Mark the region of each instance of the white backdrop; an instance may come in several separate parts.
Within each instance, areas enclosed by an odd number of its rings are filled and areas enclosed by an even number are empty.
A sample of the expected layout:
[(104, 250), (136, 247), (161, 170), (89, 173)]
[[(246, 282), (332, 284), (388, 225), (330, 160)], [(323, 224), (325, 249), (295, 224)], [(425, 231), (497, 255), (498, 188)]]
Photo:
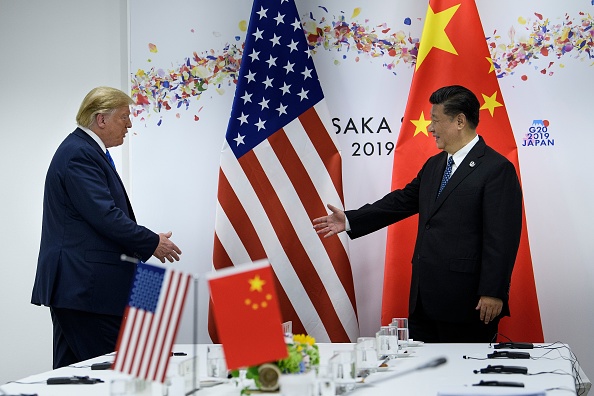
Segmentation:
[[(37, 261), (41, 231), (41, 219), (44, 178), (51, 159), (60, 142), (76, 127), (75, 117), (81, 101), (89, 90), (98, 85), (107, 85), (126, 89), (128, 78), (127, 6), (120, 0), (61, 0), (57, 2), (42, 0), (0, 0), (0, 83), (3, 93), (0, 97), (0, 144), (2, 151), (0, 158), (0, 222), (0, 249), (2, 256), (0, 267), (0, 384), (52, 369), (52, 330), (49, 309), (31, 305), (30, 301)], [(113, 155), (118, 165), (123, 164), (126, 150), (114, 150)]]
[[(592, 348), (581, 334), (594, 330), (593, 316), (575, 314), (568, 308), (577, 305), (588, 307), (594, 300), (590, 286), (594, 280), (593, 255), (587, 248), (593, 230), (589, 223), (593, 213), (588, 201), (594, 194), (592, 179), (582, 176), (594, 137), (580, 119), (590, 111), (589, 95), (594, 87), (592, 62), (585, 49), (593, 50), (589, 32), (581, 33), (585, 39), (583, 47), (571, 49), (561, 42), (573, 26), (592, 26), (590, 1), (547, 2), (537, 1), (479, 1), (478, 5), (488, 42), (496, 46), (495, 59), (502, 67), (500, 82), (518, 145), (533, 263), (546, 341), (560, 340), (579, 345), (583, 360), (592, 359)], [(167, 110), (154, 111), (155, 95), (148, 91), (149, 103), (135, 120), (135, 134), (131, 140), (131, 176), (136, 212), (141, 220), (158, 224), (162, 230), (174, 230), (173, 238), (185, 252), (180, 266), (196, 273), (210, 271), (219, 155), (229, 116), (234, 87), (229, 75), (214, 68), (216, 62), (205, 60), (202, 72), (216, 76), (202, 93), (188, 85), (189, 104)], [(345, 35), (340, 45), (329, 33), (323, 44), (317, 46), (314, 59), (342, 149), (346, 208), (353, 208), (374, 200), (389, 191), (393, 156), (387, 155), (386, 144), (396, 141), (412, 75), (411, 63), (403, 55), (394, 56), (373, 46), (356, 49), (352, 34)], [(201, 59), (208, 55), (234, 61), (230, 48), (243, 42), (252, 1), (222, 0), (211, 6), (186, 1), (182, 7), (187, 11), (168, 22), (155, 13), (158, 2), (132, 0), (131, 5), (131, 77), (160, 72), (162, 76), (177, 72), (195, 52)], [(297, 0), (297, 6), (309, 32), (326, 27), (331, 31), (341, 20), (367, 38), (374, 34), (381, 39), (399, 31), (406, 40), (420, 38), (427, 3), (417, 1), (397, 2), (379, 1)], [(385, 246), (385, 230), (349, 243), (357, 296), (361, 333), (368, 336), (379, 326)], [(522, 146), (534, 120), (545, 120), (552, 145)], [(200, 300), (200, 335), (207, 341), (206, 322), (207, 290), (203, 284)], [(179, 337), (188, 339), (191, 328), (187, 319)], [(155, 79), (146, 78), (146, 87), (159, 88)], [(182, 90), (172, 88), (158, 91), (171, 95)], [(525, 52), (511, 52), (520, 44)], [(540, 35), (550, 37), (540, 42)], [(379, 156), (378, 145), (384, 149)], [(408, 284), (393, 285), (408, 288)]]
[[(133, 69), (128, 70), (127, 28), (143, 27), (150, 33), (131, 54), (140, 59), (152, 59), (151, 65), (168, 70), (195, 52), (223, 50), (225, 44), (243, 41), (239, 22), (248, 18), (250, 0), (217, 1), (218, 8), (198, 2), (179, 2), (173, 7), (148, 1), (141, 3), (148, 17), (129, 26), (125, 4), (120, 0), (60, 0), (60, 6), (44, 0), (0, 0), (0, 85), (4, 88), (0, 101), (0, 137), (4, 153), (0, 158), (0, 181), (2, 185), (0, 250), (5, 257), (0, 268), (0, 384), (51, 368), (51, 325), (48, 309), (29, 305), (39, 243), (43, 182), (49, 161), (60, 141), (74, 128), (74, 116), (85, 93), (96, 85), (109, 85), (126, 89)], [(545, 338), (549, 342), (560, 340), (571, 344), (588, 376), (594, 377), (594, 350), (589, 338), (594, 331), (592, 308), (594, 301), (594, 254), (591, 248), (593, 210), (588, 201), (594, 196), (594, 182), (587, 175), (594, 138), (588, 122), (593, 88), (592, 63), (583, 50), (558, 56), (554, 52), (513, 68), (515, 73), (499, 79), (518, 142), (532, 255)], [(157, 133), (152, 123), (135, 120), (129, 158), (126, 147), (116, 153), (117, 166), (126, 177), (137, 217), (152, 230), (170, 230), (185, 253), (179, 265), (195, 273), (210, 269), (219, 153), (235, 86), (223, 84), (218, 91), (211, 86), (199, 99), (193, 98), (191, 110), (168, 113)], [(393, 133), (339, 134), (344, 150), (344, 169), (347, 207), (356, 207), (389, 191), (392, 156), (352, 157), (351, 143), (396, 141), (412, 71), (403, 61), (389, 71), (386, 59), (352, 51), (319, 48), (314, 58), (331, 111), (343, 126), (350, 117), (358, 124), (372, 115), (371, 127), (384, 116)], [(555, 32), (570, 21), (592, 25), (590, 0), (552, 1), (476, 1), (488, 35), (497, 29), (503, 43), (509, 43), (508, 30), (514, 25), (516, 42), (521, 42), (522, 30), (537, 20), (537, 11)], [(297, 1), (301, 14), (309, 6), (319, 22), (324, 15), (326, 25), (343, 15), (350, 24), (355, 7), (362, 7), (356, 19), (360, 25), (382, 25), (418, 38), (426, 4), (409, 5), (388, 1), (321, 1), (316, 3)], [(350, 244), (357, 286), (359, 315), (364, 334), (379, 324), (385, 234), (380, 232)], [(545, 147), (521, 147), (522, 140), (534, 120), (547, 120), (556, 145)], [(170, 40), (156, 42), (158, 53), (150, 53), (147, 43), (165, 30), (179, 33)], [(186, 313), (179, 340), (187, 343), (191, 338), (191, 327)], [(552, 62), (553, 75), (539, 73)], [(204, 318), (200, 319), (202, 338), (207, 337)], [(200, 314), (206, 314), (204, 294)], [(192, 118), (201, 106), (198, 122)], [(405, 17), (411, 17), (411, 26), (404, 23)], [(532, 20), (522, 26), (521, 18)]]

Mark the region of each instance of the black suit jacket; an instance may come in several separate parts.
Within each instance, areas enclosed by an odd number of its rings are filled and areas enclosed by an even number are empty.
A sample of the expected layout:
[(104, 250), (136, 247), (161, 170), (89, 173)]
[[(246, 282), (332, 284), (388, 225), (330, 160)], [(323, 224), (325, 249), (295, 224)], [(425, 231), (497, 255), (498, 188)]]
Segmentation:
[(437, 194), (446, 163), (447, 153), (443, 152), (430, 158), (424, 165), (415, 179), (402, 189), (393, 191), (373, 204), (367, 204), (357, 210), (345, 212), (350, 224), (349, 237), (356, 238), (418, 213), (419, 217), (417, 237), (412, 262), (412, 274), (409, 304), (409, 315), (414, 312), (419, 295), (422, 299), (424, 310), (431, 319), (455, 322), (465, 322), (477, 319), (478, 313), (475, 308), (481, 295), (501, 298), (504, 303), (502, 315), (509, 315), (508, 299), (511, 275), (519, 245), (522, 223), (522, 194), (515, 168), (511, 162), (486, 145), (482, 136), (459, 166), (438, 198)]
[(44, 195), (42, 231), (36, 276), (31, 300), (33, 304), (72, 309), (103, 314), (122, 315), (126, 305), (135, 268), (134, 264), (120, 261), (120, 255), (125, 254), (146, 261), (158, 246), (159, 236), (146, 228), (137, 224), (128, 198), (120, 178), (97, 143), (84, 131), (78, 128), (61, 143), (52, 160), (46, 176)]

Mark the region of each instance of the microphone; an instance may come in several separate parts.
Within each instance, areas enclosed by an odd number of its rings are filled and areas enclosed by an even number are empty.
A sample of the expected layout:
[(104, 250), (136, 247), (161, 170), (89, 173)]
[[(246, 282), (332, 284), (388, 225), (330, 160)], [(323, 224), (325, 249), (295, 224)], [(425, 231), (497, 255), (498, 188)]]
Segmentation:
[(498, 358), (523, 359), (530, 359), (530, 355), (528, 352), (524, 352), (502, 351), (495, 351), (492, 353), (487, 355), (487, 358), (491, 359)]
[(439, 366), (447, 362), (447, 359), (444, 357), (440, 357), (430, 361), (426, 363), (410, 369), (398, 372), (396, 372), (391, 375), (384, 376), (373, 381), (368, 383), (363, 383), (366, 384), (371, 385), (395, 378), (413, 372), (429, 368), (434, 368)]
[(489, 365), (486, 367), (479, 370), (472, 370), (476, 374), (481, 373), (485, 374), (486, 373), (495, 373), (516, 374), (527, 374), (528, 372), (527, 367), (521, 366), (515, 366), (493, 365)]
[(437, 367), (447, 362), (447, 360), (445, 357), (442, 357), (435, 359), (423, 365), (417, 367), (416, 370), (419, 370), (428, 368), (432, 368)]
[(500, 349), (504, 348), (513, 349), (533, 349), (534, 347), (535, 346), (531, 343), (521, 342), (501, 342), (499, 343), (494, 345), (494, 349)]
[(130, 262), (131, 263), (137, 264), (141, 261), (133, 257), (128, 256), (125, 254), (121, 254), (120, 259), (122, 261)]

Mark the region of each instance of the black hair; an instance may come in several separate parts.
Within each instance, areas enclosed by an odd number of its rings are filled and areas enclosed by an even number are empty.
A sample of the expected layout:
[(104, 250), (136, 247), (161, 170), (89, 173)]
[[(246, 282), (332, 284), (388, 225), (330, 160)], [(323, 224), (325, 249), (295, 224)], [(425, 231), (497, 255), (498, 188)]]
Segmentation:
[(430, 97), (429, 102), (434, 105), (441, 104), (444, 106), (444, 113), (450, 117), (454, 117), (462, 112), (473, 130), (478, 126), (479, 118), (480, 103), (474, 93), (465, 87), (457, 85), (443, 87), (435, 91)]

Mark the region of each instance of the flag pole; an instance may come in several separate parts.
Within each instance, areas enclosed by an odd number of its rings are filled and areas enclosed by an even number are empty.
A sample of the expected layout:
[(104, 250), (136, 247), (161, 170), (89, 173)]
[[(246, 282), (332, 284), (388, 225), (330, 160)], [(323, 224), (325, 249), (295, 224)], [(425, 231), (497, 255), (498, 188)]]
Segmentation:
[(193, 301), (194, 305), (193, 310), (193, 319), (192, 323), (193, 329), (193, 350), (192, 357), (193, 355), (192, 368), (192, 390), (188, 394), (192, 394), (198, 391), (197, 382), (197, 377), (196, 373), (197, 369), (197, 360), (198, 338), (198, 318), (199, 310), (198, 301), (199, 283), (200, 275), (193, 275), (194, 287), (194, 292)]

